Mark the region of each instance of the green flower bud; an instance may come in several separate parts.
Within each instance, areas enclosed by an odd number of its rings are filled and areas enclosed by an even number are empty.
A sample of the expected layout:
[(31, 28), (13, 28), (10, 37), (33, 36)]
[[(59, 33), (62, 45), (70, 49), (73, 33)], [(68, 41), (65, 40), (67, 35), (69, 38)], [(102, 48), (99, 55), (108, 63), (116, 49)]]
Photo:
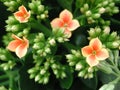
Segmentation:
[(45, 14), (41, 14), (40, 17), (41, 19), (45, 19), (46, 17), (46, 15)]
[(91, 16), (95, 19), (101, 18), (99, 17), (102, 16), (98, 13), (94, 14)]
[(104, 1), (102, 4), (104, 5), (102, 6), (106, 6), (110, 3), (107, 1)]
[(108, 40), (111, 41), (115, 40), (115, 39), (117, 36), (117, 32), (112, 32), (109, 36)]
[(96, 21), (91, 17), (90, 16), (87, 20), (89, 24), (94, 23)]
[(83, 66), (80, 62), (76, 64), (75, 69), (76, 70), (78, 71), (82, 69), (83, 67)]
[(83, 4), (85, 5), (83, 6), (85, 11), (89, 9), (89, 5), (86, 3), (87, 4)]
[(55, 39), (51, 39), (50, 38), (49, 43), (51, 46), (55, 46), (56, 44), (56, 43)]
[(45, 48), (45, 52), (47, 53), (51, 53), (51, 52), (50, 48)]
[(113, 7), (115, 8), (111, 11), (114, 13), (118, 13), (119, 11), (118, 7)]
[(91, 79), (89, 78), (93, 78), (93, 73), (89, 73), (91, 74), (88, 74), (88, 78)]
[(35, 82), (40, 80), (40, 75), (39, 74), (35, 76)]
[(43, 5), (39, 5), (38, 8), (38, 12), (43, 12), (44, 10), (44, 6)]
[(46, 76), (43, 81), (43, 84), (47, 84), (49, 80), (48, 76), (47, 78)]
[(74, 60), (74, 55), (69, 54), (65, 56), (67, 57), (66, 58), (69, 60)]
[(107, 26), (105, 27), (103, 32), (107, 34), (111, 33), (110, 32), (110, 27)]
[(40, 72), (41, 75), (43, 75), (47, 72), (46, 71), (45, 69), (41, 69)]
[(89, 67), (88, 70), (89, 73), (94, 71), (92, 67)]
[(80, 71), (78, 74), (79, 77), (84, 77), (86, 72), (87, 71)]
[(110, 8), (111, 7), (114, 7), (116, 5), (114, 4), (116, 3), (113, 2), (109, 3)]
[(102, 14), (106, 11), (105, 8), (101, 7), (100, 9), (99, 7), (99, 13)]
[(85, 15), (88, 17), (92, 15), (92, 13), (89, 9), (88, 11), (86, 11)]
[(0, 55), (0, 60), (5, 60), (6, 62), (7, 59), (5, 55)]

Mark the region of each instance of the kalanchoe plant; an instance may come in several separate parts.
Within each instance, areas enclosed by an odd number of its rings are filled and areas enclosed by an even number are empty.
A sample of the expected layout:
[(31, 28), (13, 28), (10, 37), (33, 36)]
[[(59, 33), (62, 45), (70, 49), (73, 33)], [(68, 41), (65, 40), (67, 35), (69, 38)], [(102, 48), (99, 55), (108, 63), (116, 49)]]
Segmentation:
[[(5, 15), (8, 18), (4, 19), (6, 24), (2, 27), (5, 31), (4, 34), (1, 34), (2, 42), (0, 49), (0, 90), (53, 90), (115, 90), (119, 90), (120, 76), (120, 55), (119, 57), (120, 42), (119, 29), (120, 21), (116, 19), (119, 12), (120, 0), (0, 0), (0, 4), (7, 10), (2, 13), (10, 13)], [(117, 30), (114, 26), (117, 25)]]

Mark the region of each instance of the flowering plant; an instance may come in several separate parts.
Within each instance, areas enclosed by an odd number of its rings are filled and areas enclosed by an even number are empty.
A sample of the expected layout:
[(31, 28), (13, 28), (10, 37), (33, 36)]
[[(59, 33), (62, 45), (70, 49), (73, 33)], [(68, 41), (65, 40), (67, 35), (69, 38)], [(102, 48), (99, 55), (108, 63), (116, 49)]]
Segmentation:
[(1, 13), (1, 36), (0, 59), (0, 90), (119, 90), (120, 78), (120, 58), (119, 54), (120, 44), (120, 33), (119, 29), (120, 21), (118, 17), (119, 13), (120, 0), (0, 0)]

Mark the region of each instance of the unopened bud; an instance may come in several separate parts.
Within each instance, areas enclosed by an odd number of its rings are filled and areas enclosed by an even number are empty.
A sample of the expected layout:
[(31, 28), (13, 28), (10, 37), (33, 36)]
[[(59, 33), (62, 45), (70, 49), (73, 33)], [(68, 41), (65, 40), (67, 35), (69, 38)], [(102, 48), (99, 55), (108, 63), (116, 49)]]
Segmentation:
[(94, 14), (92, 17), (96, 19), (98, 19), (101, 15), (97, 13), (98, 14)]
[(102, 14), (106, 11), (105, 8), (101, 7), (99, 10), (99, 13)]
[(110, 27), (106, 26), (104, 30), (104, 33), (109, 34), (110, 32)]
[(51, 46), (55, 46), (56, 42), (54, 39), (50, 39), (49, 42)]
[(81, 63), (77, 63), (75, 67), (75, 71), (76, 69), (77, 71), (81, 70), (83, 66), (82, 65)]
[(88, 17), (91, 16), (92, 12), (89, 10), (90, 11), (86, 11), (85, 15)]
[(35, 77), (35, 81), (39, 81), (40, 77), (41, 76), (37, 75)]
[(43, 75), (47, 72), (43, 69), (41, 69), (40, 74)]

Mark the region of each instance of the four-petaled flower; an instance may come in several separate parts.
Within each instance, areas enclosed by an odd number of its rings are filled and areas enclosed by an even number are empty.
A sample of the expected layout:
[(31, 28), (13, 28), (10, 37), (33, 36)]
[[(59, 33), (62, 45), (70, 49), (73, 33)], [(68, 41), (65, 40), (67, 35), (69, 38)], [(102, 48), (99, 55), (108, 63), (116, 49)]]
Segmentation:
[(75, 19), (73, 19), (73, 16), (71, 12), (66, 9), (64, 10), (60, 13), (59, 18), (56, 18), (52, 20), (51, 24), (52, 28), (63, 28), (64, 30), (64, 34), (67, 34), (68, 38), (71, 37), (71, 31), (75, 30), (76, 29), (80, 26), (78, 21)]
[(104, 60), (108, 58), (109, 57), (109, 53), (108, 53), (107, 49), (103, 48), (102, 45), (101, 41), (97, 38), (95, 38), (91, 40), (88, 46), (83, 47), (82, 49), (82, 53), (85, 58), (86, 56), (86, 60), (88, 64), (92, 67), (98, 65), (100, 60)]
[(28, 20), (30, 17), (30, 10), (29, 13), (23, 5), (19, 7), (19, 11), (15, 12), (14, 15), (17, 20), (21, 23), (29, 22), (28, 21)]
[(7, 47), (7, 49), (13, 52), (15, 52), (18, 57), (21, 58), (25, 56), (27, 52), (27, 48), (29, 47), (29, 42), (24, 36), (23, 39), (20, 38), (13, 34), (12, 33), (12, 38), (16, 40), (11, 41)]

